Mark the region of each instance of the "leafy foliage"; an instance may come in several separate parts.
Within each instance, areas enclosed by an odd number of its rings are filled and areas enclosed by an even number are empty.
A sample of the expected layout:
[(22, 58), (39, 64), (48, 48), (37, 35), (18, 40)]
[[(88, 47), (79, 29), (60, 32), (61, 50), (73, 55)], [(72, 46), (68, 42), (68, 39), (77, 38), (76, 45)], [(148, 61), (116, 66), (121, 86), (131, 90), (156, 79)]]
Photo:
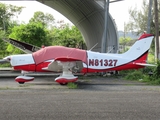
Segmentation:
[(157, 79), (160, 78), (160, 60), (157, 61), (157, 66), (153, 73), (154, 73), (153, 76), (156, 80)]
[(5, 36), (5, 32), (1, 30), (0, 31), (0, 44), (1, 42), (0, 47), (0, 58), (2, 58), (7, 55), (8, 55), (8, 52), (6, 51), (7, 47), (8, 44), (2, 40)]
[(138, 80), (143, 78), (143, 73), (142, 75), (141, 71), (135, 70), (129, 74), (125, 77), (125, 79), (134, 80)]
[[(133, 31), (137, 33), (137, 34), (141, 34), (145, 31), (147, 30), (148, 15), (149, 5), (148, 1), (144, 0), (143, 0), (143, 4), (140, 11), (139, 9), (138, 11), (137, 7), (133, 8), (131, 8), (129, 9), (130, 19), (126, 26), (125, 27), (126, 31)], [(155, 14), (153, 9), (155, 8), (152, 8), (152, 12), (151, 23), (150, 22), (151, 26), (151, 30), (150, 33), (153, 34), (155, 34), (155, 24), (154, 15), (155, 17), (154, 13)], [(155, 43), (153, 40), (151, 47), (151, 52), (154, 53), (155, 51)], [(159, 3), (158, 7), (160, 4), (160, 1), (158, 1), (158, 5)], [(160, 15), (160, 11), (158, 14)], [(160, 18), (159, 16), (159, 20), (160, 22)], [(154, 7), (153, 4), (152, 7)]]
[(9, 63), (3, 63), (5, 64), (0, 64), (0, 68), (11, 67), (11, 64)]
[[(139, 80), (137, 81), (141, 80), (142, 82), (146, 82), (150, 84), (153, 84), (160, 85), (160, 61), (157, 61), (157, 66), (155, 67), (146, 67), (142, 69), (136, 70), (131, 70), (125, 73), (126, 77), (125, 75), (125, 79), (130, 80)], [(124, 74), (124, 70), (123, 72), (120, 74)]]
[[(43, 45), (50, 45), (50, 41), (47, 38), (48, 30), (45, 29), (41, 23), (32, 23), (34, 22), (26, 24), (22, 24), (19, 26), (14, 26), (13, 30), (12, 28), (12, 33), (8, 36), (11, 38), (25, 42), (30, 44), (34, 44), (33, 45), (41, 47)], [(23, 53), (19, 51), (21, 50), (16, 49), (11, 45), (9, 45), (7, 49), (10, 53), (12, 50), (13, 54), (16, 53)]]
[[(148, 13), (149, 5), (148, 5), (146, 0), (143, 0), (143, 4), (141, 8), (143, 9), (139, 10), (138, 11), (137, 7), (129, 9), (130, 19), (131, 20), (127, 23), (126, 27), (127, 31), (136, 31), (138, 35), (139, 34), (140, 34), (147, 30), (147, 25)], [(153, 17), (152, 20), (153, 22)]]
[(85, 49), (86, 47), (83, 39), (80, 32), (79, 31), (76, 26), (71, 26), (70, 28), (70, 26), (66, 24), (62, 29), (57, 28), (53, 28), (50, 34), (50, 36), (53, 36), (53, 45), (59, 45), (69, 47), (73, 47)]
[(0, 53), (1, 57), (3, 57), (9, 54), (12, 54), (23, 53), (23, 52), (11, 45), (7, 43), (3, 42), (2, 38), (10, 37), (11, 38), (18, 40), (35, 45), (40, 47), (43, 45), (47, 46), (50, 45), (60, 45), (70, 47), (76, 47), (86, 49), (86, 47), (80, 32), (79, 31), (76, 26), (69, 26), (68, 24), (60, 23), (60, 27), (55, 26), (54, 17), (50, 14), (46, 13), (46, 14), (40, 11), (35, 12), (33, 17), (30, 20), (28, 24), (23, 23), (19, 24), (18, 23), (17, 21), (14, 21), (10, 18), (16, 17), (20, 14), (23, 8), (24, 7), (19, 7), (11, 5), (8, 5), (0, 3), (0, 18), (1, 16), (0, 23), (0, 28), (2, 29), (0, 32), (0, 41), (1, 43), (0, 48), (1, 52)]
[(15, 26), (12, 30), (12, 32), (9, 37), (19, 40), (35, 45), (40, 47), (40, 46), (44, 44), (45, 45), (49, 45), (48, 41), (46, 39), (47, 34), (47, 30), (45, 29), (44, 28), (41, 23), (31, 23), (24, 25), (25, 24), (21, 24), (20, 26)]
[(123, 50), (121, 51), (125, 52), (127, 50), (126, 47), (131, 40), (131, 39), (132, 38), (128, 37), (123, 38), (125, 37), (120, 37), (119, 42), (119, 43), (122, 47)]
[(0, 19), (1, 17), (0, 22), (0, 26), (3, 30), (7, 32), (8, 29), (10, 25), (11, 18), (16, 16), (19, 15), (24, 7), (20, 7), (12, 5), (8, 5), (1, 3), (0, 4)]
[(40, 11), (36, 11), (38, 12), (35, 12), (33, 17), (28, 21), (31, 23), (40, 23), (45, 27), (49, 27), (49, 25), (53, 25), (54, 24), (54, 20), (55, 20), (53, 16), (52, 15), (48, 13), (44, 14), (44, 13)]
[(13, 21), (12, 20), (13, 17), (15, 17), (20, 14), (23, 8), (23, 7), (14, 6), (12, 5), (8, 5), (1, 3), (0, 4), (0, 30), (1, 28), (0, 33), (0, 57), (2, 58), (7, 55), (10, 54), (6, 51), (7, 47), (8, 44), (3, 41), (2, 39), (7, 37), (8, 35), (8, 33), (9, 35), (11, 31), (10, 27), (11, 28), (16, 25), (17, 25), (17, 22)]

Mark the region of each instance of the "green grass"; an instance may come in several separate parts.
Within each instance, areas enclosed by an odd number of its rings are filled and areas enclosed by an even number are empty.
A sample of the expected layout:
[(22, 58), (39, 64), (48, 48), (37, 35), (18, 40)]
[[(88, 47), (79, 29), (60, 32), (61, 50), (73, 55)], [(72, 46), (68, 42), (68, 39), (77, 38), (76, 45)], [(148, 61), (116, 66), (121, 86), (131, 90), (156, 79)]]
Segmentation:
[(150, 85), (160, 85), (160, 78), (155, 79), (153, 76), (144, 75), (143, 80), (142, 78), (141, 82), (144, 82)]
[(71, 89), (77, 89), (78, 87), (79, 86), (75, 83), (71, 82), (70, 81), (67, 85), (68, 88)]
[(19, 87), (29, 87), (31, 85), (24, 83), (26, 84), (19, 84)]

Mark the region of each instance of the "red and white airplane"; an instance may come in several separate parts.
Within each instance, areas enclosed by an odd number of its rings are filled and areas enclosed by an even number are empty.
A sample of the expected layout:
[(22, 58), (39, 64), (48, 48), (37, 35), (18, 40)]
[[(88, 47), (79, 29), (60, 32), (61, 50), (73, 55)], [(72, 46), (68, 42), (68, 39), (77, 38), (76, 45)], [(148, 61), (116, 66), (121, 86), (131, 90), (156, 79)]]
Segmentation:
[[(151, 65), (146, 63), (147, 57), (152, 40), (154, 36), (150, 34), (143, 34), (128, 51), (122, 54), (117, 54), (101, 53), (97, 52), (89, 51), (73, 48), (69, 48), (61, 46), (53, 46), (45, 47), (33, 53), (29, 54), (24, 54), (7, 56), (2, 60), (9, 61), (15, 70), (18, 70), (32, 72), (46, 72), (50, 71), (55, 72), (62, 72), (62, 75), (61, 75), (55, 79), (55, 81), (61, 84), (65, 84), (69, 82), (74, 82), (78, 80), (78, 77), (73, 75), (73, 71), (84, 73), (106, 72), (109, 71), (117, 71), (131, 69), (137, 69), (142, 68), (146, 66), (153, 66)], [(14, 79), (21, 84), (27, 82), (34, 80), (34, 77), (24, 76), (19, 76)]]

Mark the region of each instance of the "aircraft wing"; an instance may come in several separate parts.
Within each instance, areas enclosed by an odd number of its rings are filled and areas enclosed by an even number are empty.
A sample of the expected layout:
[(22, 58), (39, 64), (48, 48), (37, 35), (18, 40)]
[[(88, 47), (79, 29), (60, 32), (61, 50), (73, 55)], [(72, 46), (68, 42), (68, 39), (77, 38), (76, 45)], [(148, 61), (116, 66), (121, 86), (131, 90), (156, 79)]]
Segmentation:
[(49, 67), (41, 68), (44, 70), (48, 71), (61, 72), (62, 70), (62, 66), (59, 65), (57, 61), (55, 61), (55, 60), (51, 62), (48, 66)]
[[(81, 70), (83, 66), (82, 61), (79, 60), (71, 57), (60, 57), (56, 58), (48, 65), (49, 66), (41, 69), (51, 71), (58, 72), (62, 72), (63, 71), (63, 67), (66, 66), (69, 68), (67, 69), (72, 69), (73, 72), (77, 71), (76, 72)], [(66, 63), (69, 65), (64, 65)]]
[(10, 39), (2, 39), (2, 40), (11, 44), (17, 48), (21, 50), (26, 53), (31, 53), (36, 51), (40, 49), (41, 48), (27, 43), (23, 42), (13, 39), (9, 38)]

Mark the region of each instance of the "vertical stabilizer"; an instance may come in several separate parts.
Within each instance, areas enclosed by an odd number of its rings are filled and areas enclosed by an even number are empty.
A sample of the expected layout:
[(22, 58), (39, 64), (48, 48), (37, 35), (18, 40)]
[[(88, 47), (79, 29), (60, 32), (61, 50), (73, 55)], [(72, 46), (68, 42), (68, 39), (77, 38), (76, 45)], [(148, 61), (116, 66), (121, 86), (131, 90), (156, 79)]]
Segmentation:
[[(128, 51), (122, 54), (122, 58), (123, 57), (135, 60), (136, 59), (140, 58), (145, 55), (146, 56), (146, 53), (147, 55), (150, 48), (152, 41), (154, 37), (154, 35), (148, 34), (144, 34), (141, 36), (140, 37), (133, 45)], [(142, 57), (146, 59), (147, 57)]]

